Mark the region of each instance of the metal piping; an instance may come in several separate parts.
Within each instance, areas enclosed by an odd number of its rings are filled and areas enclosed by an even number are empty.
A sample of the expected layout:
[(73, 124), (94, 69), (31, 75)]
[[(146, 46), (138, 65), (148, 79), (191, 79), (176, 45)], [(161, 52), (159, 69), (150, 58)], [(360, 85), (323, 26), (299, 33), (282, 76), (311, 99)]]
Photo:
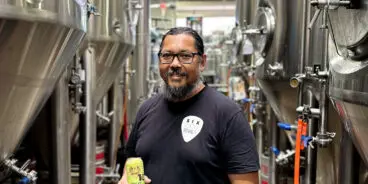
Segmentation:
[(328, 21), (328, 7), (325, 7), (322, 11), (322, 26), (321, 28), (324, 34), (323, 45), (324, 49), (323, 54), (322, 69), (323, 71), (327, 71), (329, 70), (329, 66), (328, 49), (329, 38)]
[(151, 54), (150, 49), (150, 34), (149, 30), (150, 30), (149, 24), (150, 16), (150, 0), (143, 0), (141, 1), (143, 8), (139, 13), (139, 17), (138, 19), (136, 40), (137, 42), (134, 52), (132, 62), (131, 61), (132, 67), (132, 71), (135, 71), (135, 75), (131, 77), (131, 81), (130, 94), (131, 95), (129, 107), (129, 116), (128, 116), (130, 125), (134, 122), (135, 116), (141, 103), (147, 98), (148, 90), (148, 85), (147, 76), (149, 68), (148, 66), (150, 59)]
[[(328, 90), (327, 84), (328, 83), (324, 82), (321, 84), (321, 88), (320, 105), (320, 110), (321, 114), (319, 131), (318, 134), (319, 134), (323, 137), (321, 138), (326, 138), (325, 135), (327, 135), (327, 129), (328, 115), (327, 113), (329, 105), (327, 96)], [(321, 146), (325, 146), (325, 144), (321, 142), (322, 143)]]
[(54, 92), (52, 96), (52, 104), (53, 108), (52, 117), (52, 134), (51, 132), (52, 140), (52, 162), (53, 167), (52, 176), (52, 183), (57, 184), (71, 184), (71, 177), (70, 173), (71, 169), (71, 157), (70, 132), (70, 128), (67, 119), (67, 102), (69, 102), (68, 95), (68, 90), (67, 71), (65, 71), (59, 80), (55, 88)]
[(115, 171), (116, 161), (116, 154), (118, 146), (118, 141), (119, 137), (118, 137), (120, 129), (120, 124), (122, 117), (123, 96), (122, 95), (123, 92), (120, 83), (120, 77), (118, 77), (115, 81), (110, 92), (109, 97), (110, 95), (109, 102), (109, 111), (114, 111), (114, 112), (112, 120), (109, 125), (109, 134), (108, 149), (109, 147), (108, 156), (109, 154), (108, 161), (108, 166), (110, 167), (111, 171)]
[[(302, 32), (301, 45), (300, 62), (299, 67), (300, 65), (299, 72), (300, 73), (304, 73), (304, 69), (306, 57), (305, 59), (306, 55), (307, 57), (306, 50), (306, 42), (309, 42), (309, 38), (308, 40), (307, 37), (309, 31), (307, 31), (306, 27), (308, 23), (309, 19), (308, 18), (308, 12), (309, 0), (304, 0), (303, 3), (303, 12)], [(298, 94), (302, 93), (303, 92), (299, 91)], [(301, 98), (299, 95), (299, 99)], [(299, 104), (299, 106), (301, 105), (303, 104)], [(298, 101), (301, 102), (301, 100)]]
[[(279, 147), (279, 129), (277, 125), (275, 113), (271, 109), (270, 113), (271, 133), (271, 137), (270, 135), (271, 140), (270, 141), (272, 146), (277, 147)], [(277, 169), (276, 159), (276, 155), (275, 154), (271, 154), (270, 156), (269, 165), (269, 183), (274, 184), (275, 184), (279, 183)]]
[(338, 184), (348, 184), (359, 183), (359, 174), (360, 156), (357, 151), (350, 137), (348, 132), (345, 129), (343, 123), (342, 126), (341, 131), (342, 129), (341, 141), (340, 152), (339, 165)]
[[(321, 114), (319, 131), (317, 137), (318, 135), (321, 139), (320, 144), (324, 148), (328, 142), (327, 128), (328, 116), (328, 110), (329, 104), (327, 96), (328, 92), (328, 80), (324, 79), (322, 79), (321, 85), (320, 106), (320, 110)], [(328, 6), (323, 9), (322, 19), (323, 23), (322, 28), (324, 32), (324, 44), (323, 42), (324, 48), (322, 64), (322, 70), (324, 71), (328, 71), (328, 61), (328, 44), (329, 34), (327, 24), (327, 20)]]
[[(306, 166), (304, 180), (305, 180), (304, 184), (315, 184), (316, 182), (316, 170), (317, 163), (316, 165), (317, 159), (317, 150), (312, 148), (313, 147), (309, 146), (307, 147), (306, 158)], [(316, 123), (317, 123), (314, 118), (310, 118), (308, 122), (308, 136), (312, 136), (311, 137), (316, 135), (317, 129)], [(313, 108), (316, 106), (315, 100), (313, 97), (313, 93), (311, 90), (307, 90), (305, 95), (306, 101), (309, 106)]]
[(256, 107), (256, 117), (257, 121), (256, 132), (256, 138), (257, 148), (259, 156), (260, 161), (261, 159), (261, 157), (263, 153), (264, 144), (263, 129), (265, 125), (266, 116), (265, 109), (265, 105), (264, 103), (266, 99), (263, 94), (263, 93), (259, 91), (258, 93), (258, 97)]
[(83, 65), (86, 72), (86, 79), (84, 87), (83, 103), (85, 107), (85, 112), (80, 114), (80, 142), (81, 152), (80, 175), (79, 179), (81, 184), (91, 184), (95, 183), (96, 179), (96, 165), (95, 167), (96, 159), (96, 119), (95, 110), (96, 106), (93, 100), (93, 90), (95, 86), (95, 60), (96, 52), (94, 46), (90, 43), (84, 54)]
[(109, 109), (109, 101), (107, 101), (111, 98), (113, 98), (108, 94), (106, 94), (103, 98), (101, 104), (102, 102), (102, 112), (101, 110), (102, 115), (106, 116), (107, 117), (109, 116), (109, 112), (112, 112), (110, 111), (114, 109)]

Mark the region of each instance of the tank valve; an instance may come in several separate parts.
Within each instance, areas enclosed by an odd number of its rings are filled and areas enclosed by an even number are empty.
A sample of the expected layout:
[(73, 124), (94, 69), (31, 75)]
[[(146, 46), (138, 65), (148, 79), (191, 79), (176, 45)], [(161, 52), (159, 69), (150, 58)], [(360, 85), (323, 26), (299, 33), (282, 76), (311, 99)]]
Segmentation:
[(37, 179), (37, 172), (33, 170), (29, 171), (27, 168), (31, 162), (31, 160), (27, 160), (21, 167), (19, 167), (15, 164), (19, 161), (15, 159), (7, 159), (4, 161), (4, 165), (5, 165), (20, 175), (24, 177), (25, 178), (22, 178), (21, 182), (26, 183), (35, 183)]
[(302, 80), (306, 77), (305, 76), (304, 74), (297, 74), (296, 76), (291, 78), (290, 81), (290, 85), (292, 88), (296, 88), (300, 86), (299, 85), (304, 81)]
[(272, 76), (276, 76), (278, 74), (282, 74), (284, 72), (284, 68), (282, 64), (283, 63), (277, 62), (275, 62), (272, 66), (271, 63), (268, 67), (267, 72)]
[(285, 165), (289, 163), (290, 159), (293, 158), (294, 153), (295, 155), (295, 150), (291, 150), (287, 149), (284, 153), (284, 151), (281, 151), (277, 148), (273, 146), (270, 148), (273, 153), (275, 154), (276, 158), (276, 160), (275, 160), (277, 164), (281, 165)]
[(288, 131), (292, 130), (296, 130), (298, 128), (296, 127), (298, 126), (287, 123), (280, 122), (276, 124), (280, 127), (278, 128), (280, 128), (284, 130), (288, 130)]

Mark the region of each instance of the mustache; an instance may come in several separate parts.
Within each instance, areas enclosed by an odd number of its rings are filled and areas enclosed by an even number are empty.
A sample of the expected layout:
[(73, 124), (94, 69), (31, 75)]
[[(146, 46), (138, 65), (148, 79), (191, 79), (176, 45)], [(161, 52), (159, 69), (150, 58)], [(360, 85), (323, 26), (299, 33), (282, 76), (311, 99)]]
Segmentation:
[(182, 72), (178, 69), (170, 69), (168, 70), (170, 71), (166, 72), (166, 76), (170, 76), (175, 75), (183, 76), (183, 77), (188, 75), (187, 72)]

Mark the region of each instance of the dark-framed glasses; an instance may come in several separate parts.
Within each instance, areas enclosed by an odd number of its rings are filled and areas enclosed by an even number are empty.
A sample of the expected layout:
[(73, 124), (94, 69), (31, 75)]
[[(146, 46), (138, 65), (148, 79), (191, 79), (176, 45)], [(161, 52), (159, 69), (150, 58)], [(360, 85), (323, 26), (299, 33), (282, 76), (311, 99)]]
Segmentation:
[(160, 63), (165, 64), (171, 64), (173, 61), (175, 57), (177, 57), (180, 63), (185, 64), (191, 64), (193, 61), (193, 57), (194, 59), (195, 55), (201, 55), (201, 53), (197, 52), (188, 53), (184, 52), (182, 53), (158, 53), (159, 58), (160, 62)]

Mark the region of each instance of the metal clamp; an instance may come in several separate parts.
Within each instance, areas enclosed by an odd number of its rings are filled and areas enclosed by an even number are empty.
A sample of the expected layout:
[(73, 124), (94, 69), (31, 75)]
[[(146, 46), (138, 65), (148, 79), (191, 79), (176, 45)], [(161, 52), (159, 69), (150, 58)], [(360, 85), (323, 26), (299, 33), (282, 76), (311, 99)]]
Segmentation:
[(268, 67), (267, 72), (272, 76), (276, 76), (278, 74), (282, 74), (282, 73), (284, 69), (282, 63), (276, 62), (272, 65), (270, 64)]
[(315, 108), (311, 108), (307, 105), (303, 105), (305, 106), (300, 106), (296, 108), (296, 111), (300, 114), (305, 118), (309, 118), (313, 117), (315, 118), (319, 118), (321, 113), (320, 110), (320, 109)]
[(335, 132), (327, 132), (324, 134), (323, 134), (319, 132), (317, 132), (317, 135), (315, 139), (315, 143), (316, 141), (319, 145), (324, 146), (331, 142), (332, 142), (332, 141), (336, 134)]

